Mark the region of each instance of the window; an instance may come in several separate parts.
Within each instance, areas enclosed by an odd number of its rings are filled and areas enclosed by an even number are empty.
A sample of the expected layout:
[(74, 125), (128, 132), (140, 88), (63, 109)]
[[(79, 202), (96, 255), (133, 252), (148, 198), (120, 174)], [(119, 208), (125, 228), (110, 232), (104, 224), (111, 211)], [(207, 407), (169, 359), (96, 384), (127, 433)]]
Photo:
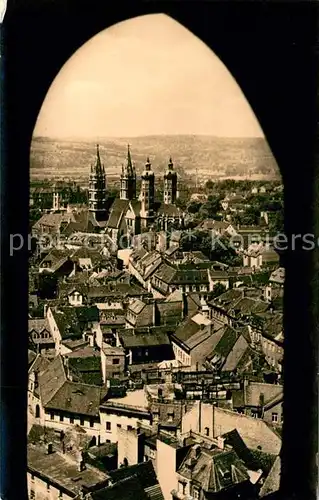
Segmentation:
[(50, 490), (50, 485), (51, 484), (47, 483), (47, 490)]
[(121, 424), (117, 424), (117, 428), (121, 428), (122, 427)]
[(31, 474), (31, 481), (34, 481), (34, 476), (35, 475)]
[(64, 420), (64, 416), (62, 415), (60, 415), (60, 422), (63, 422)]
[(54, 420), (54, 412), (50, 412), (50, 419), (53, 420)]
[(209, 428), (207, 427), (205, 427), (205, 435), (208, 436), (209, 436)]
[(183, 494), (185, 494), (185, 483), (181, 481), (178, 481), (178, 491)]
[(90, 427), (94, 427), (94, 421), (92, 417), (90, 420)]
[(273, 423), (277, 423), (278, 421), (278, 413), (272, 413), (272, 421)]
[(74, 417), (70, 416), (70, 424), (74, 424)]
[(34, 490), (30, 490), (30, 500), (33, 499), (35, 499), (35, 494)]
[(114, 358), (112, 362), (114, 366), (115, 365), (117, 365), (121, 362), (120, 361), (118, 358)]
[(83, 417), (81, 417), (80, 420), (80, 425), (83, 426), (84, 426), (85, 421)]
[(133, 429), (134, 428), (130, 425), (127, 425), (127, 430), (129, 430), (129, 431)]
[(174, 412), (168, 412), (168, 422), (172, 422), (174, 417)]
[(111, 431), (111, 422), (107, 421), (109, 422), (106, 422), (106, 429), (107, 431)]
[(195, 500), (198, 500), (199, 498), (199, 489), (194, 487), (193, 488), (193, 495), (192, 495)]

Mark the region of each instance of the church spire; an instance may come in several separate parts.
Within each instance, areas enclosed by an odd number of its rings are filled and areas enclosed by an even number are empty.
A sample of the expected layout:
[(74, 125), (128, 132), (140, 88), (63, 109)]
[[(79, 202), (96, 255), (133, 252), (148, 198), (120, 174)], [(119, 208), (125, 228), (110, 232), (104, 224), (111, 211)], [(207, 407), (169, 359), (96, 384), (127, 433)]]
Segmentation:
[(174, 170), (174, 166), (172, 160), (170, 156), (168, 164), (167, 169), (164, 175), (164, 204), (174, 204), (176, 200), (177, 196), (177, 175), (175, 171)]
[(102, 175), (104, 172), (104, 168), (102, 165), (101, 161), (99, 148), (99, 144), (97, 144), (96, 149), (96, 163), (95, 170), (97, 175)]
[(93, 213), (96, 220), (105, 220), (106, 216), (106, 197), (107, 199), (106, 190), (106, 183), (105, 168), (102, 164), (100, 155), (99, 144), (96, 144), (96, 161), (94, 167), (91, 167), (91, 171), (89, 185), (89, 210)]
[(127, 150), (127, 157), (125, 167), (123, 164), (122, 166), (121, 183), (120, 198), (124, 200), (130, 200), (135, 199), (136, 195), (136, 175), (131, 156), (130, 146), (128, 143)]

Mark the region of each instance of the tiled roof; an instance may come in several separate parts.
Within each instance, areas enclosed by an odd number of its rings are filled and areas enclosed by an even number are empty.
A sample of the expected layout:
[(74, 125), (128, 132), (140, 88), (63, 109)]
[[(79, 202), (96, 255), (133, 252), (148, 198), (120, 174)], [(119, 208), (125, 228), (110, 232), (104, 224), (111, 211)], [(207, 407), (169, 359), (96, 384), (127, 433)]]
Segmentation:
[(163, 331), (153, 331), (142, 333), (134, 333), (132, 330), (129, 329), (122, 331), (119, 335), (122, 343), (125, 348), (129, 348), (142, 346), (146, 347), (166, 345), (170, 345), (170, 341), (168, 335)]
[(234, 346), (239, 336), (238, 332), (232, 328), (228, 326), (224, 329), (224, 333), (222, 337), (216, 346), (213, 352), (218, 354), (223, 358), (227, 358)]
[(222, 369), (225, 371), (231, 372), (237, 369), (243, 357), (249, 348), (249, 345), (243, 335), (240, 335), (226, 359)]
[(30, 367), (33, 363), (37, 355), (36, 354), (36, 353), (29, 349), (28, 352), (28, 367)]
[[(275, 384), (270, 384), (254, 382), (250, 382), (246, 387), (245, 392), (245, 404), (251, 406), (263, 406), (275, 398), (276, 400), (279, 395), (282, 397), (283, 393), (283, 386)], [(262, 393), (263, 397), (263, 403), (261, 403), (260, 397)]]
[(35, 319), (29, 319), (28, 322), (28, 329), (29, 333), (33, 331), (33, 330), (40, 333), (41, 332), (46, 329), (49, 333), (50, 331), (50, 329), (49, 324), (47, 318), (37, 318)]
[(262, 498), (266, 496), (279, 490), (280, 485), (281, 469), (281, 460), (279, 456), (278, 456), (275, 461), (259, 493), (260, 498)]
[(102, 385), (103, 383), (101, 365), (101, 357), (100, 352), (91, 347), (88, 346), (81, 349), (73, 351), (72, 353), (68, 353), (67, 357), (70, 370), (75, 376), (74, 380), (87, 384), (98, 385)]
[(90, 385), (88, 384), (66, 381), (52, 396), (45, 406), (46, 409), (51, 409), (60, 410), (73, 413), (95, 417), (99, 416), (99, 409), (102, 393), (101, 387)]
[(107, 223), (107, 227), (109, 228), (116, 229), (120, 226), (121, 221), (127, 210), (129, 205), (129, 201), (127, 200), (122, 200), (118, 198), (116, 198), (113, 203), (111, 207), (111, 210), (109, 219)]
[(88, 307), (82, 306), (78, 307), (66, 306), (67, 307), (52, 308), (52, 313), (60, 332), (62, 339), (66, 339), (74, 337), (78, 337), (82, 335), (83, 331), (86, 329), (89, 322), (95, 322), (99, 321), (99, 309), (95, 306)]
[[(217, 493), (227, 489), (232, 486), (248, 481), (249, 477), (247, 469), (234, 451), (226, 451), (216, 448), (212, 450), (201, 449), (200, 445), (195, 445), (190, 449), (178, 471), (183, 476), (191, 479), (201, 486), (205, 493)], [(188, 465), (192, 461), (191, 471)], [(225, 473), (229, 474), (228, 478)], [(196, 457), (196, 450), (198, 454)]]
[(49, 359), (46, 357), (40, 354), (38, 354), (32, 364), (30, 365), (29, 370), (37, 373), (40, 374), (45, 371), (48, 367), (50, 363)]
[(157, 211), (158, 215), (160, 216), (162, 215), (172, 217), (177, 217), (181, 216), (181, 212), (179, 208), (172, 204), (167, 204), (161, 203)]
[(174, 337), (186, 344), (188, 340), (201, 329), (201, 326), (193, 321), (192, 320), (191, 318), (187, 318), (179, 325), (174, 333)]
[(51, 267), (57, 266), (60, 262), (64, 261), (69, 258), (74, 251), (74, 250), (67, 249), (65, 248), (61, 249), (53, 248), (46, 256), (42, 261), (39, 266), (42, 267), (45, 263), (50, 262), (51, 262)]
[(109, 487), (93, 492), (89, 494), (89, 499), (92, 500), (149, 500), (149, 498), (142, 487), (136, 476), (131, 476), (120, 481)]
[(41, 401), (45, 408), (68, 411), (74, 413), (95, 416), (99, 415), (99, 407), (101, 395), (101, 387), (94, 386), (81, 383), (77, 383), (68, 381), (66, 375), (63, 361), (61, 356), (57, 356), (49, 365), (47, 369), (39, 376), (39, 389)]
[(268, 310), (270, 306), (269, 307), (269, 303), (263, 301), (248, 297), (243, 297), (239, 299), (239, 300), (232, 304), (232, 308), (235, 312), (240, 313), (245, 315), (262, 313)]
[(160, 279), (166, 283), (171, 283), (174, 277), (176, 272), (175, 268), (165, 263), (162, 263), (159, 268), (155, 271), (154, 276)]
[(41, 474), (42, 477), (48, 478), (49, 482), (57, 485), (57, 488), (63, 488), (72, 494), (68, 496), (75, 496), (79, 494), (83, 486), (87, 487), (92, 487), (100, 483), (102, 487), (108, 477), (107, 474), (89, 465), (80, 473), (78, 469), (78, 465), (74, 459), (58, 452), (47, 454), (45, 446), (39, 445), (29, 444), (27, 450), (28, 471)]
[(153, 465), (151, 461), (147, 461), (139, 464), (133, 465), (126, 467), (120, 468), (109, 472), (109, 475), (112, 481), (112, 482), (116, 483), (121, 480), (135, 476), (142, 487), (144, 489), (154, 486), (159, 483), (158, 482), (155, 471)]
[(145, 308), (146, 304), (142, 301), (140, 299), (136, 298), (131, 301), (128, 307), (129, 310), (136, 314), (140, 314), (143, 309)]
[(43, 226), (47, 226), (54, 229), (55, 231), (59, 231), (62, 223), (65, 222), (69, 223), (73, 221), (74, 221), (74, 216), (73, 214), (69, 214), (63, 213), (62, 214), (56, 213), (52, 213), (50, 214), (45, 214), (33, 225), (33, 229), (40, 229), (42, 225)]
[(67, 380), (62, 358), (61, 356), (57, 356), (48, 366), (48, 367), (39, 377), (39, 390), (42, 404), (45, 406), (54, 396)]

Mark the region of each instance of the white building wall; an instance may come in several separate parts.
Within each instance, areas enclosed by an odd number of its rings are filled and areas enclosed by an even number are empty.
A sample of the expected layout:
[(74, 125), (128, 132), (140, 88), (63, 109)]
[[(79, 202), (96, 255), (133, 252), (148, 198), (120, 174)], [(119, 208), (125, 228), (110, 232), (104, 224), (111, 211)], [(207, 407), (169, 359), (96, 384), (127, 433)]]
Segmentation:
[(63, 499), (64, 500), (73, 498), (73, 496), (70, 496), (63, 492), (60, 493), (60, 490), (43, 480), (32, 474), (29, 471), (27, 474), (27, 480), (28, 496), (30, 500), (34, 499), (37, 500), (59, 500)]
[(146, 418), (142, 416), (139, 418), (135, 416), (131, 416), (124, 414), (120, 415), (113, 413), (111, 413), (111, 409), (107, 409), (110, 413), (107, 414), (101, 407), (100, 415), (101, 427), (101, 442), (105, 442), (108, 441), (114, 443), (118, 442), (118, 429), (126, 429), (130, 428), (135, 429), (141, 425), (148, 425), (150, 421), (150, 418)]
[(55, 343), (55, 347), (57, 354), (59, 354), (61, 349), (61, 344), (62, 338), (60, 332), (53, 315), (51, 308), (49, 307), (47, 311), (47, 318), (49, 325), (51, 334), (53, 338)]

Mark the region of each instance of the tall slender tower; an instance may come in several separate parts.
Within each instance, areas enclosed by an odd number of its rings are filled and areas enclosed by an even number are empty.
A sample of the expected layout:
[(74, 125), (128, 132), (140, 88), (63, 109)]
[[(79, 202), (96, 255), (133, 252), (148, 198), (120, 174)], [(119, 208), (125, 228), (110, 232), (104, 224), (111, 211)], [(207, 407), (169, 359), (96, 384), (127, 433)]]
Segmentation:
[(128, 148), (126, 165), (122, 167), (121, 182), (120, 195), (120, 199), (125, 200), (130, 200), (135, 199), (136, 195), (136, 174), (134, 165), (132, 163), (130, 150), (130, 146), (128, 144)]
[(60, 210), (61, 206), (61, 199), (60, 194), (56, 186), (57, 185), (54, 185), (53, 194), (53, 199), (52, 212), (57, 212)]
[(167, 169), (164, 175), (164, 204), (174, 204), (176, 200), (177, 196), (177, 174), (174, 170), (174, 166), (171, 158), (170, 157)]
[(106, 179), (104, 166), (101, 162), (99, 149), (99, 145), (97, 145), (96, 157), (96, 161), (95, 166), (91, 166), (91, 169), (89, 183), (89, 211), (93, 213), (96, 220), (99, 221), (106, 219)]
[(154, 217), (154, 206), (155, 184), (155, 178), (153, 170), (152, 172), (151, 164), (149, 158), (147, 159), (144, 170), (141, 177), (141, 193), (140, 197), (141, 203), (141, 217), (144, 219), (150, 219)]

